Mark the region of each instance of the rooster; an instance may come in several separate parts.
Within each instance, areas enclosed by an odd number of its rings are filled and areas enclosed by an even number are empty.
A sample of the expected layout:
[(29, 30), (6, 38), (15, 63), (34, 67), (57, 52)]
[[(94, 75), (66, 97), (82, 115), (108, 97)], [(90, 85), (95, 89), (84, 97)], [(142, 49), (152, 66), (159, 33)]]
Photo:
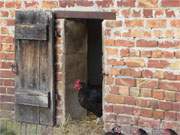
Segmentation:
[(74, 84), (74, 91), (75, 89), (78, 93), (78, 98), (80, 105), (88, 111), (94, 113), (98, 118), (96, 122), (97, 123), (98, 123), (102, 115), (102, 87), (95, 85), (87, 85), (86, 83), (79, 81), (81, 80), (76, 80)]

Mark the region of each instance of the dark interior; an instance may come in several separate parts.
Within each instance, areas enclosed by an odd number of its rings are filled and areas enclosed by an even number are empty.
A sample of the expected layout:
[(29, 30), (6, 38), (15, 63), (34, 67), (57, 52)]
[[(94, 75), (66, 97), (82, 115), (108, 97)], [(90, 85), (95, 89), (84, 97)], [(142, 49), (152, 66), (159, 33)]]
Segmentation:
[(102, 54), (103, 56), (102, 49), (102, 31), (101, 20), (92, 19), (66, 19), (65, 22), (65, 53), (64, 57), (65, 61), (64, 67), (65, 79), (65, 111), (66, 115), (71, 115), (69, 116), (73, 119), (80, 119), (85, 116), (87, 115), (87, 113), (85, 109), (84, 109), (79, 105), (77, 93), (73, 89), (73, 85), (75, 80), (79, 79), (91, 85), (97, 85), (101, 87), (102, 87)]

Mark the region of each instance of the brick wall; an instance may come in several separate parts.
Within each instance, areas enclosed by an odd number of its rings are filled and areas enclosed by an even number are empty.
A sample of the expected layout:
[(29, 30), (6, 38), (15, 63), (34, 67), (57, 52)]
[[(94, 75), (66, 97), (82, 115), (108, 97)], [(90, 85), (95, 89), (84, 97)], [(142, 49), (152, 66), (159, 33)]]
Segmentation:
[[(76, 1), (70, 0), (28, 1), (10, 1), (0, 0), (0, 108), (0, 117), (13, 117), (14, 107), (14, 79), (15, 75), (11, 71), (10, 65), (14, 62), (14, 18), (16, 9), (53, 9), (72, 8), (75, 10), (103, 10), (116, 12), (117, 16), (116, 21), (104, 21), (103, 24), (104, 46), (104, 71), (110, 75), (104, 78), (105, 85), (104, 90), (105, 95), (104, 100), (104, 113), (105, 129), (108, 130), (116, 124), (122, 125), (123, 132), (131, 134), (139, 128), (142, 128), (151, 134), (155, 133), (159, 134), (160, 130), (167, 129), (172, 129), (180, 134), (180, 121), (180, 37), (180, 0), (74, 0)], [(57, 109), (58, 114), (57, 117), (58, 122), (62, 121), (64, 114), (63, 96), (62, 85), (62, 65), (61, 61), (63, 49), (62, 46), (62, 20), (56, 20), (57, 33), (56, 42), (56, 83), (56, 87), (59, 94), (59, 99)]]

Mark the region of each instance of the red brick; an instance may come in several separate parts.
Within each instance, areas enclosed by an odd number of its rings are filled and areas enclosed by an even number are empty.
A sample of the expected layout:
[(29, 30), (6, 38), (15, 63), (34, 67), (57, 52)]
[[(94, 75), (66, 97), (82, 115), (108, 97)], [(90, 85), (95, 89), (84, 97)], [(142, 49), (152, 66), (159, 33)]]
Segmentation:
[(106, 48), (107, 54), (109, 56), (118, 56), (118, 49), (114, 48)]
[(113, 94), (118, 95), (119, 93), (119, 87), (115, 86), (112, 86), (110, 89), (110, 93)]
[(104, 111), (107, 112), (113, 112), (113, 106), (111, 105), (105, 105), (104, 107)]
[(114, 46), (115, 42), (115, 41), (111, 39), (108, 39), (104, 41), (104, 44), (107, 46)]
[(136, 44), (138, 48), (139, 47), (157, 47), (158, 43), (157, 41), (152, 41), (142, 40), (138, 40)]
[(120, 52), (120, 56), (123, 57), (128, 57), (130, 54), (129, 49), (121, 49)]
[(124, 65), (124, 61), (113, 59), (108, 59), (107, 62), (107, 64), (114, 66), (123, 66)]
[(144, 97), (152, 97), (152, 89), (148, 88), (141, 88), (141, 96)]
[(136, 101), (134, 97), (130, 96), (127, 96), (124, 98), (125, 102), (124, 100), (125, 104), (131, 105), (135, 105), (136, 103)]
[(6, 95), (0, 95), (0, 102), (12, 102), (12, 104), (15, 100), (14, 96)]
[(164, 119), (164, 111), (158, 110), (154, 110), (153, 113), (153, 118), (158, 119)]
[(142, 77), (147, 78), (152, 78), (153, 74), (153, 72), (149, 70), (143, 70), (142, 73)]
[(1, 78), (14, 78), (15, 76), (15, 74), (10, 71), (0, 71), (0, 74)]
[(176, 93), (174, 92), (166, 91), (165, 94), (165, 99), (166, 101), (170, 101), (174, 102), (176, 97), (175, 96)]
[(109, 28), (114, 28), (122, 26), (122, 22), (120, 21), (106, 21), (106, 27)]
[(116, 40), (115, 42), (115, 46), (119, 46), (128, 47), (133, 47), (134, 46), (134, 42), (126, 40)]
[(3, 10), (1, 11), (0, 12), (0, 17), (8, 17), (9, 16), (9, 12), (7, 10)]
[(180, 92), (176, 92), (176, 101), (179, 102), (180, 102)]
[(111, 0), (100, 0), (102, 1), (98, 0), (96, 2), (96, 3), (98, 7), (108, 8), (109, 7), (113, 6), (113, 1)]
[(180, 41), (161, 41), (163, 42), (159, 42), (158, 44), (160, 48), (179, 48), (180, 46)]
[(170, 90), (180, 91), (180, 82), (166, 81), (160, 81), (159, 86), (159, 88), (163, 89)]
[(168, 120), (175, 121), (177, 117), (177, 113), (176, 112), (172, 112), (168, 111), (169, 112), (165, 112), (165, 120)]
[(58, 8), (58, 2), (56, 1), (49, 1), (45, 0), (47, 1), (42, 1), (42, 7), (47, 9)]
[(172, 20), (170, 23), (172, 27), (175, 27), (180, 28), (180, 19), (174, 19), (176, 20)]
[(127, 86), (119, 86), (119, 94), (123, 96), (129, 96), (129, 87)]
[(135, 0), (121, 0), (117, 1), (117, 6), (122, 7), (135, 7)]
[(173, 111), (180, 112), (180, 103), (178, 102), (174, 102), (173, 105)]
[(3, 43), (13, 43), (14, 41), (14, 37), (10, 36), (0, 36), (0, 41)]
[(117, 86), (118, 85), (128, 86), (132, 87), (136, 85), (136, 83), (135, 79), (125, 78), (118, 78), (118, 80), (117, 78), (115, 82)]
[(141, 118), (140, 120), (139, 118), (138, 125), (138, 126), (142, 127), (151, 128), (159, 128), (160, 124), (160, 120), (156, 120), (147, 118)]
[(176, 75), (174, 73), (170, 72), (164, 72), (164, 79), (171, 80), (176, 80)]
[(161, 5), (164, 7), (180, 7), (180, 1), (176, 0), (162, 0)]
[(141, 71), (136, 70), (132, 68), (125, 68), (120, 70), (120, 75), (125, 76), (137, 77), (141, 77)]
[(139, 58), (133, 59), (135, 58), (127, 58), (125, 61), (125, 65), (127, 65), (129, 67), (144, 67), (145, 63), (144, 59)]
[(166, 17), (175, 17), (175, 15), (174, 11), (170, 9), (166, 9), (165, 11), (166, 15)]
[(36, 8), (38, 5), (38, 1), (24, 1), (25, 8)]
[(132, 114), (133, 112), (133, 107), (129, 106), (121, 105), (114, 105), (113, 108), (113, 112), (119, 114)]
[(180, 51), (176, 51), (175, 53), (175, 57), (178, 58), (180, 58)]
[(166, 23), (167, 23), (165, 19), (155, 19), (151, 20), (147, 20), (147, 24), (146, 27), (149, 28), (162, 28), (166, 27)]
[(164, 98), (164, 91), (162, 90), (154, 89), (153, 92), (153, 98), (160, 100), (163, 100)]
[(155, 101), (151, 99), (144, 99), (138, 98), (140, 99), (136, 99), (136, 105), (140, 107), (152, 108), (156, 108), (157, 104), (156, 106), (156, 101)]
[(152, 55), (152, 51), (141, 51), (141, 57), (146, 57), (150, 58)]
[(142, 79), (137, 79), (137, 83), (136, 81), (138, 87), (143, 88), (154, 88), (152, 89), (157, 88), (158, 88), (158, 80), (154, 80)]
[(144, 9), (143, 12), (143, 16), (146, 18), (152, 18), (153, 16), (153, 10), (151, 9)]
[(93, 6), (94, 2), (93, 4), (93, 1), (83, 1), (79, 0), (74, 2), (79, 6), (89, 7)]
[(152, 109), (143, 109), (142, 107), (141, 112), (141, 116), (143, 117), (147, 117), (151, 118), (152, 116), (152, 111), (153, 113)]
[(135, 19), (133, 20), (127, 20), (125, 21), (126, 27), (143, 27), (144, 25), (144, 21), (142, 20)]
[(75, 5), (75, 1), (68, 1), (60, 0), (59, 2), (59, 6), (62, 7), (74, 7)]
[(174, 56), (174, 52), (166, 51), (162, 51), (162, 57), (167, 58), (173, 58)]
[(172, 106), (173, 104), (174, 103), (170, 102), (159, 101), (159, 109), (169, 111), (167, 110), (172, 110)]
[(109, 95), (105, 96), (105, 101), (108, 103), (119, 104), (123, 104), (124, 102), (124, 97), (120, 95), (108, 94)]
[(155, 14), (154, 12), (155, 17), (159, 18), (157, 17), (161, 18), (164, 17), (165, 12), (164, 9), (159, 9), (155, 10)]
[(112, 114), (107, 114), (103, 116), (105, 117), (104, 118), (105, 122), (116, 122), (116, 115)]
[(2, 1), (0, 1), (0, 8), (3, 7), (4, 7), (4, 2)]
[(16, 1), (8, 1), (6, 2), (5, 3), (5, 7), (8, 8), (17, 8), (17, 9), (21, 7), (21, 2), (19, 1), (20, 2)]
[(150, 8), (157, 7), (158, 3), (158, 0), (149, 0), (147, 1), (142, 0), (138, 1), (138, 6), (141, 7)]
[(165, 60), (149, 60), (148, 63), (148, 67), (155, 68), (166, 68), (169, 64), (169, 62)]
[(137, 124), (137, 119), (130, 116), (120, 115), (118, 115), (117, 118), (117, 123), (120, 124), (134, 124), (132, 125)]

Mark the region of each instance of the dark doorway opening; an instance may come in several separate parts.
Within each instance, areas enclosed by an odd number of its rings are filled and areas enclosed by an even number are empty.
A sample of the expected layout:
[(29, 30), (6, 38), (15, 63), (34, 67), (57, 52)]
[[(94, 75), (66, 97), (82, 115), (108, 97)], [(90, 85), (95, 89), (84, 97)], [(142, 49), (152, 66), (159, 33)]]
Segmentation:
[(103, 78), (102, 73), (102, 57), (103, 53), (102, 44), (102, 20), (96, 19), (65, 19), (64, 24), (64, 51), (65, 49), (64, 58), (64, 80), (65, 84), (64, 88), (65, 92), (65, 111), (66, 117), (70, 115), (71, 119), (80, 119), (87, 115), (87, 111), (81, 107), (78, 101), (78, 97), (77, 93), (73, 89), (73, 85), (75, 80), (79, 79), (91, 85), (97, 85), (101, 87), (102, 87), (102, 82)]

